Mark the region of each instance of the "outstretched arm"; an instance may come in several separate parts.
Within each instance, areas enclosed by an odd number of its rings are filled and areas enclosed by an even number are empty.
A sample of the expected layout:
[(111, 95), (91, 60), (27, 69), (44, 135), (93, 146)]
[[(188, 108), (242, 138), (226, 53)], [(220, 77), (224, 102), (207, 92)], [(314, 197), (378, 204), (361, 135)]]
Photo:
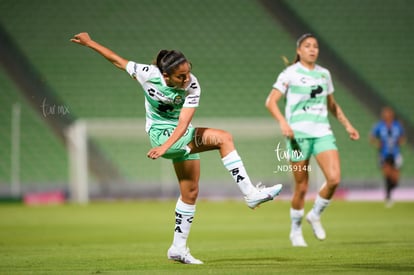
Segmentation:
[(88, 33), (84, 32), (77, 34), (69, 41), (91, 48), (100, 54), (104, 57), (119, 69), (125, 70), (128, 62), (129, 61), (121, 57), (115, 53), (111, 50), (91, 39)]
[(333, 114), (344, 127), (352, 140), (358, 140), (359, 138), (359, 132), (354, 128), (345, 115), (340, 107), (335, 100), (333, 95), (331, 94), (329, 95), (328, 96), (328, 107), (329, 111)]

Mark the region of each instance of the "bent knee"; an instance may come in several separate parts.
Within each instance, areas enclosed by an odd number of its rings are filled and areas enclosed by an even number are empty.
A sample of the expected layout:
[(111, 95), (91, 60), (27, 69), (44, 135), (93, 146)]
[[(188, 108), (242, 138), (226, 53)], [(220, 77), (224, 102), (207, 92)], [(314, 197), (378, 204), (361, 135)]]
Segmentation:
[(222, 130), (220, 133), (219, 138), (219, 142), (222, 144), (232, 144), (233, 142), (233, 138), (232, 134), (226, 131)]

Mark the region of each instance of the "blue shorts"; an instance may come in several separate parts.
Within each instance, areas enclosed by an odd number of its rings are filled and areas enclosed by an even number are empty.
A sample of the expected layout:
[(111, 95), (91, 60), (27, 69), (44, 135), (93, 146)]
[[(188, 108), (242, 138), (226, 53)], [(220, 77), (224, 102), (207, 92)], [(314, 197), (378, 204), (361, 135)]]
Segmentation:
[(399, 169), (402, 167), (403, 161), (402, 155), (399, 153), (397, 154), (381, 154), (380, 157), (380, 166), (383, 166), (384, 164), (388, 164), (393, 167), (397, 169)]
[[(177, 142), (172, 145), (162, 157), (167, 159), (171, 159), (175, 162), (179, 162), (187, 160), (195, 160), (200, 159), (199, 153), (190, 154), (190, 149), (188, 145), (194, 138), (195, 128), (189, 127), (185, 133)], [(149, 133), (150, 140), (152, 147), (156, 147), (161, 145), (165, 143), (171, 135), (175, 128), (172, 125), (171, 127), (161, 128), (150, 128)]]
[(296, 138), (296, 142), (290, 139), (287, 139), (286, 143), (289, 154), (290, 160), (292, 162), (297, 162), (310, 159), (311, 155), (315, 156), (322, 152), (330, 150), (338, 150), (336, 143), (335, 137), (332, 135), (322, 137), (314, 138)]

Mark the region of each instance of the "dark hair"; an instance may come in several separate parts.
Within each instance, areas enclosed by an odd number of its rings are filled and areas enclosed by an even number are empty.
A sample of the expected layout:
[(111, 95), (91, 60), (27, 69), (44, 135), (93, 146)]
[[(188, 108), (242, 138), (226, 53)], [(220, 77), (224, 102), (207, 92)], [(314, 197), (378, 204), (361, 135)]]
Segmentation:
[[(303, 41), (308, 38), (311, 37), (315, 38), (316, 40), (316, 38), (313, 34), (309, 33), (306, 33), (304, 34), (298, 38), (297, 42), (296, 43), (296, 47), (299, 48)], [(300, 62), (300, 57), (297, 53), (296, 56), (294, 60), (293, 64), (298, 62), (299, 60)]]
[(154, 63), (159, 69), (162, 73), (166, 73), (169, 75), (181, 64), (185, 62), (188, 62), (184, 54), (179, 51), (175, 50), (161, 50), (158, 54)]

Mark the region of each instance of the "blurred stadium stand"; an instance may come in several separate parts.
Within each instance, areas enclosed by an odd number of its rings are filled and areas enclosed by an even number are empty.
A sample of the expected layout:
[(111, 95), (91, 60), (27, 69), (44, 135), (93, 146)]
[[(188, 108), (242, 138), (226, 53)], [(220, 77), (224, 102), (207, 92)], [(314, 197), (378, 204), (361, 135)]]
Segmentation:
[[(264, 102), (273, 82), (284, 66), (280, 56), (294, 57), (295, 40), (289, 31), (276, 21), (261, 2), (248, 0), (208, 1), (183, 0), (171, 1), (151, 0), (56, 1), (0, 0), (0, 23), (38, 72), (42, 80), (62, 101), (71, 116), (82, 118), (144, 118), (143, 97), (138, 86), (127, 74), (117, 70), (94, 52), (68, 42), (77, 32), (86, 31), (95, 39), (126, 58), (149, 64), (160, 49), (181, 49), (193, 63), (193, 70), (202, 85), (201, 104), (196, 116), (200, 118), (237, 118), (242, 117), (271, 119), (264, 107)], [(414, 54), (409, 47), (413, 39), (411, 34), (414, 18), (410, 15), (414, 2), (401, 0), (394, 1), (352, 0), (333, 3), (320, 0), (291, 0), (283, 2), (342, 58), (352, 70), (372, 87), (390, 105), (396, 108), (408, 123), (414, 123), (412, 108), (414, 81), (409, 75), (409, 66)], [(43, 106), (31, 106), (4, 68), (0, 68), (0, 193), (8, 192), (10, 184), (11, 122), (12, 105), (17, 101), (22, 105), (21, 128), (21, 156), (20, 179), (24, 190), (66, 188), (68, 180), (68, 159), (65, 146), (50, 129), (41, 113)], [(333, 118), (332, 122), (340, 150), (344, 186), (382, 186), (381, 176), (377, 166), (375, 149), (368, 144), (368, 133), (380, 115), (371, 111), (333, 75), (336, 91), (335, 96), (349, 118), (361, 132), (361, 141), (350, 142), (343, 129)], [(277, 145), (277, 138), (253, 146), (241, 140), (239, 150), (248, 169), (260, 181), (260, 173), (271, 173), (277, 161), (273, 154), (257, 155), (258, 150), (272, 151)], [(109, 142), (96, 141), (109, 158), (120, 159), (120, 170), (129, 175), (135, 166), (144, 172), (154, 168), (154, 162), (121, 153)], [(220, 165), (219, 156), (206, 153), (207, 162), (202, 168), (202, 181), (225, 181), (232, 185), (231, 179)], [(413, 147), (406, 146), (404, 150), (405, 166), (403, 173), (403, 185), (409, 185), (414, 180), (414, 170), (410, 164), (414, 161)], [(52, 102), (51, 98), (42, 98), (41, 101)], [(282, 180), (290, 181), (285, 174)], [(48, 114), (57, 117), (63, 114)], [(275, 181), (280, 178), (273, 175)]]

